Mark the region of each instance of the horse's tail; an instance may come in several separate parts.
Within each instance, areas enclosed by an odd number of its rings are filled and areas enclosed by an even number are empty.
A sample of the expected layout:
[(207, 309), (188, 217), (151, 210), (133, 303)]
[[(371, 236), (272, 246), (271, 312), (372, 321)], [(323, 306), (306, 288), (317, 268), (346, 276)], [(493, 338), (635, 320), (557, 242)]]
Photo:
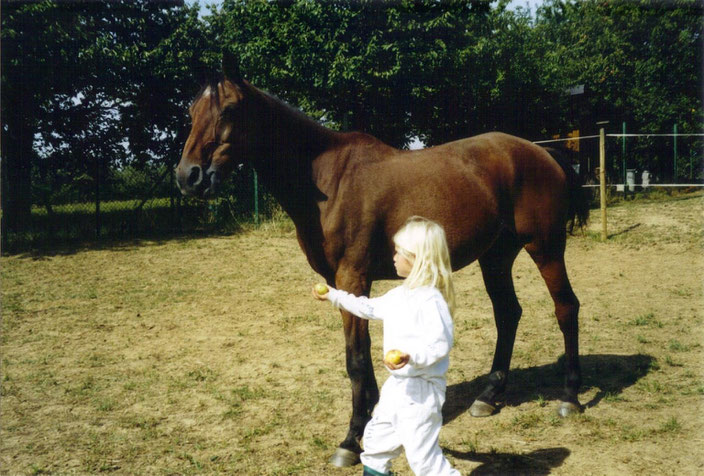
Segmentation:
[(551, 147), (543, 147), (563, 169), (567, 178), (569, 204), (568, 209), (567, 231), (572, 234), (575, 227), (582, 228), (587, 225), (590, 209), (590, 197), (583, 186), (583, 181), (574, 169), (571, 164), (568, 156), (569, 152), (565, 149), (559, 149)]

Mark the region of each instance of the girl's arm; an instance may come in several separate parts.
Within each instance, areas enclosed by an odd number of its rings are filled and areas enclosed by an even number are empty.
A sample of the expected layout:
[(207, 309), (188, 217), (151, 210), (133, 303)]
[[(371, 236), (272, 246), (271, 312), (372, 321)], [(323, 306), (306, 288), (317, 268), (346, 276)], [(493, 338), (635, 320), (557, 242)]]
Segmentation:
[(368, 319), (383, 319), (384, 311), (384, 297), (374, 298), (370, 298), (363, 296), (358, 297), (344, 291), (329, 287), (328, 294), (320, 295), (313, 291), (315, 298), (322, 300), (329, 300), (335, 306), (351, 313), (361, 318)]
[(422, 326), (423, 327), (420, 331), (424, 337), (425, 345), (410, 352), (410, 363), (416, 368), (421, 368), (431, 366), (447, 356), (452, 348), (453, 342), (453, 325), (450, 313), (445, 303), (436, 298), (427, 299), (421, 306)]

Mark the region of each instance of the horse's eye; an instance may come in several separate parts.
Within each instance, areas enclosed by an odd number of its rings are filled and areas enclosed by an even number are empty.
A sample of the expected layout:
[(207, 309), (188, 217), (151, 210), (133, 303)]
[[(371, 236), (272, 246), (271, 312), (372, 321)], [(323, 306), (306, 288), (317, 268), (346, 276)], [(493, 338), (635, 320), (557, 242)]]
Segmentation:
[(231, 110), (228, 110), (223, 112), (223, 113), (219, 119), (215, 129), (216, 136), (220, 141), (224, 141), (231, 132), (235, 124), (236, 124), (237, 118)]
[(203, 148), (204, 156), (210, 158), (214, 152), (218, 145), (216, 141), (210, 141), (205, 144)]

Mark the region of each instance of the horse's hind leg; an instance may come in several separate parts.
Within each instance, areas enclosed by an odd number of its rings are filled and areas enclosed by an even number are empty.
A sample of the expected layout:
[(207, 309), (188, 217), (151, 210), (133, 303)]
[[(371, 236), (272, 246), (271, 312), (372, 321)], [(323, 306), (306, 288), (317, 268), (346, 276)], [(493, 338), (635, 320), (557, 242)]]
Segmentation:
[(489, 376), (489, 382), (484, 390), (477, 398), (470, 408), (470, 415), (477, 417), (491, 416), (495, 409), (497, 399), (505, 390), (516, 334), (517, 327), (522, 313), (515, 291), (511, 272), (513, 264), (521, 246), (515, 236), (509, 232), (504, 232), (484, 255), (479, 258), (480, 265), (486, 289), (492, 302), (497, 333), (497, 339), (493, 362)]
[(566, 374), (564, 391), (558, 411), (561, 416), (567, 416), (581, 411), (581, 406), (578, 399), (578, 394), (581, 383), (581, 372), (579, 358), (578, 333), (578, 315), (580, 304), (570, 285), (564, 261), (564, 255), (566, 236), (565, 231), (550, 234), (550, 241), (541, 243), (534, 242), (526, 245), (526, 249), (538, 267), (554, 302), (556, 317), (564, 338), (566, 362)]

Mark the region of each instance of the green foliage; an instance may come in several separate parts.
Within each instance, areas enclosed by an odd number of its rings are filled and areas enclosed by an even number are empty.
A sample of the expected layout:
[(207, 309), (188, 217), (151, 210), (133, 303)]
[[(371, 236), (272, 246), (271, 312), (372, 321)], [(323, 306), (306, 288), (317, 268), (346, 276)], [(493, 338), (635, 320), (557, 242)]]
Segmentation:
[[(98, 176), (107, 178), (113, 168), (136, 162), (143, 164), (170, 161), (187, 127), (185, 108), (193, 91), (178, 91), (185, 81), (183, 69), (179, 77), (168, 59), (175, 51), (173, 43), (183, 36), (183, 31), (201, 26), (197, 18), (197, 10), (178, 6), (181, 2), (118, 1), (106, 2), (3, 2), (2, 35), (3, 157), (4, 203), (9, 206), (9, 229), (21, 229), (28, 221), (29, 207), (25, 216), (16, 216), (13, 209), (27, 205), (13, 202), (30, 181), (41, 185), (38, 191), (23, 196), (48, 203), (68, 184), (74, 185), (77, 177), (85, 176), (86, 189), (77, 193), (83, 198), (91, 193)], [(199, 44), (195, 41), (188, 41), (193, 48)], [(187, 75), (193, 75), (189, 64)]]
[[(439, 2), (427, 0), (382, 3), (369, 1), (328, 3), (304, 1), (286, 2), (251, 2), (225, 1), (221, 14), (212, 18), (212, 31), (221, 34), (217, 41), (239, 54), (246, 77), (335, 127), (371, 133), (394, 145), (405, 145), (414, 136), (421, 136), (429, 145), (496, 128), (510, 129), (516, 132), (536, 129), (528, 120), (519, 124), (513, 111), (522, 107), (523, 120), (545, 94), (533, 81), (540, 51), (530, 46), (529, 17), (507, 12), (502, 5), (494, 11), (486, 1), (459, 1)], [(520, 46), (528, 46), (530, 52), (523, 56), (515, 55)]]
[[(535, 30), (547, 53), (541, 65), (546, 76), (551, 76), (553, 84), (567, 87), (577, 84), (585, 84), (589, 106), (598, 116), (597, 120), (609, 120), (615, 129), (625, 120), (630, 132), (670, 133), (674, 123), (679, 124), (679, 132), (701, 133), (704, 118), (699, 87), (702, 82), (702, 4), (695, 0), (679, 0), (671, 2), (644, 0), (606, 2), (593, 0), (577, 1), (548, 0), (538, 11)], [(671, 174), (672, 141), (652, 138), (643, 138), (628, 143), (629, 153), (628, 162), (631, 167), (647, 168), (661, 177)], [(701, 141), (686, 141), (687, 151), (679, 155), (700, 154)], [(681, 167), (689, 166), (688, 156)]]
[[(98, 178), (115, 188), (99, 192), (122, 197), (138, 195), (178, 159), (189, 129), (188, 106), (201, 84), (218, 73), (222, 49), (230, 49), (239, 59), (245, 77), (333, 128), (368, 132), (393, 145), (404, 146), (416, 135), (430, 145), (491, 130), (501, 130), (532, 139), (570, 129), (568, 87), (583, 83), (588, 93), (588, 107), (614, 124), (626, 121), (630, 131), (668, 132), (676, 122), (681, 133), (701, 132), (704, 116), (699, 94), (702, 81), (702, 7), (696, 0), (658, 1), (546, 0), (534, 18), (523, 10), (507, 10), (507, 1), (432, 0), (402, 1), (226, 0), (208, 16), (199, 17), (198, 8), (179, 1), (12, 2), (2, 0), (2, 130), (3, 202), (7, 229), (20, 229), (29, 219), (31, 204), (91, 200)], [(671, 161), (671, 142), (646, 138), (630, 147), (629, 165), (639, 166), (643, 155)], [(678, 168), (696, 178), (692, 165), (699, 162), (700, 140), (681, 141)], [(251, 204), (251, 189), (244, 184), (228, 193), (237, 207)], [(660, 170), (649, 169), (662, 177), (668, 171)], [(125, 185), (130, 174), (135, 186)]]

